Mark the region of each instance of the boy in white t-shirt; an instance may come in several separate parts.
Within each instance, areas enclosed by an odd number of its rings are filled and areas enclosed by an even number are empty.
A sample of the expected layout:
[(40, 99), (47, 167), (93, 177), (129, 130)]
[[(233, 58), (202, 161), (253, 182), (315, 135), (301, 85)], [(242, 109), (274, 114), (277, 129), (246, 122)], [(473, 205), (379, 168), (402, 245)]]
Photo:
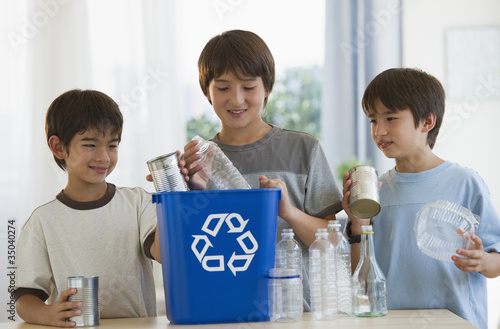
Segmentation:
[(157, 229), (156, 210), (151, 201), (151, 195), (140, 188), (128, 188), (118, 187), (105, 181), (117, 164), (123, 121), (118, 105), (104, 93), (91, 90), (71, 90), (56, 98), (48, 109), (46, 119), (46, 132), (48, 145), (58, 166), (68, 174), (67, 186), (53, 200), (37, 208), (22, 227), (17, 245), (18, 265), (18, 277), (15, 293), (17, 313), (25, 322), (63, 327), (74, 327), (76, 323), (67, 319), (81, 314), (81, 302), (67, 300), (69, 296), (76, 293), (76, 289), (67, 289), (67, 276), (95, 275), (99, 277), (100, 318), (156, 316), (156, 301), (151, 259), (161, 262)]

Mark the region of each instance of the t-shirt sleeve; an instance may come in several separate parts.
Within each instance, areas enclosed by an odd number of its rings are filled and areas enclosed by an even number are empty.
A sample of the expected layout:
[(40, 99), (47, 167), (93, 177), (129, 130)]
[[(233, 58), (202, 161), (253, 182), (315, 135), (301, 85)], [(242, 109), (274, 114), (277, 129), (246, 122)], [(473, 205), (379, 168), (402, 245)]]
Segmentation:
[(305, 203), (305, 212), (316, 217), (323, 218), (331, 214), (336, 213), (342, 210), (342, 195), (339, 189), (331, 171), (328, 162), (319, 142), (318, 142), (312, 151), (310, 166), (308, 177), (306, 184)]
[(500, 252), (500, 218), (493, 204), (489, 189), (480, 176), (477, 183), (477, 193), (474, 194), (477, 198), (471, 210), (473, 214), (479, 215), (479, 223), (477, 235), (481, 238), (484, 251), (489, 252)]
[(45, 301), (50, 294), (50, 283), (53, 278), (50, 262), (42, 232), (36, 220), (36, 214), (32, 216), (23, 227), (20, 232), (19, 238), (16, 247), (16, 253), (17, 257), (16, 262), (17, 267), (16, 290), (16, 298), (27, 293), (35, 295)]
[(139, 223), (141, 247), (146, 255), (147, 257), (151, 258), (150, 252), (149, 248), (150, 248), (154, 240), (154, 234), (156, 229), (157, 221), (156, 205), (152, 203), (152, 194), (141, 189), (142, 196), (141, 209)]

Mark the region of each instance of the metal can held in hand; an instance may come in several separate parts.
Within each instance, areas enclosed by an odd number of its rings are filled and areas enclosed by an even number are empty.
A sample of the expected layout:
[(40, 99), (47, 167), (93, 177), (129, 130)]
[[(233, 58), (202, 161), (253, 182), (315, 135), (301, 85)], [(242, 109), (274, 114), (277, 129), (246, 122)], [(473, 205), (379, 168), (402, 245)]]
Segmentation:
[(146, 162), (152, 176), (154, 185), (157, 192), (184, 191), (189, 190), (178, 165), (178, 157), (176, 151), (168, 154), (157, 157)]
[(67, 278), (68, 288), (76, 288), (77, 292), (68, 298), (69, 301), (82, 301), (83, 303), (82, 307), (78, 308), (82, 311), (81, 315), (69, 318), (70, 321), (74, 321), (77, 327), (84, 326), (92, 326), (99, 325), (100, 311), (98, 293), (98, 276), (76, 276)]
[(381, 211), (379, 191), (378, 174), (376, 169), (370, 166), (364, 165), (360, 165), (350, 169), (349, 172), (351, 176), (352, 184), (350, 190), (351, 191), (350, 198), (350, 210), (353, 215), (359, 218), (363, 218), (365, 219), (374, 217)]

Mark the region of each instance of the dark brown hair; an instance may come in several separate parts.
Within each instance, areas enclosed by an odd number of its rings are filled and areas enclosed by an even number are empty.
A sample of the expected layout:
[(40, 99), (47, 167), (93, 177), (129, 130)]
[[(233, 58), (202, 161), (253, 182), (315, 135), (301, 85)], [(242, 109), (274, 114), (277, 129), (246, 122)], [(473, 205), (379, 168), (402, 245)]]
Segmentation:
[[(230, 30), (214, 37), (206, 44), (200, 55), (198, 63), (200, 85), (204, 95), (208, 95), (210, 82), (226, 73), (233, 73), (238, 77), (239, 74), (252, 77), (261, 77), (266, 91), (272, 91), (275, 80), (275, 63), (272, 55), (266, 44), (259, 36), (252, 32), (240, 30)], [(267, 103), (267, 99), (264, 102), (264, 108)]]
[[(49, 107), (46, 115), (45, 128), (47, 143), (51, 136), (57, 136), (63, 144), (69, 154), (69, 145), (73, 137), (77, 134), (82, 133), (90, 129), (95, 129), (100, 133), (104, 135), (109, 131), (121, 141), (121, 134), (123, 126), (123, 117), (116, 102), (104, 93), (93, 90), (85, 90), (75, 89), (64, 93), (55, 99)], [(64, 159), (59, 159), (54, 155), (55, 161), (61, 169), (66, 170), (66, 164)]]
[(415, 128), (432, 113), (436, 115), (436, 120), (434, 128), (428, 132), (427, 141), (431, 149), (434, 147), (444, 115), (445, 109), (445, 92), (441, 83), (433, 76), (419, 69), (407, 68), (392, 68), (381, 73), (374, 78), (367, 87), (364, 93), (362, 101), (362, 106), (367, 117), (375, 111), (375, 105), (378, 100), (386, 107), (390, 110), (395, 112), (408, 109), (412, 112), (414, 120)]

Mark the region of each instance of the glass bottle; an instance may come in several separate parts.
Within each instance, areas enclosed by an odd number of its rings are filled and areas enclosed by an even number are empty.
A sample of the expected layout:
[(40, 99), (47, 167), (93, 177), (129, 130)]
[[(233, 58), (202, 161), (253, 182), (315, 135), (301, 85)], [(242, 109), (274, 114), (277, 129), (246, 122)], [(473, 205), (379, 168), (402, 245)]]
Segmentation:
[(336, 277), (338, 313), (340, 315), (350, 315), (352, 311), (351, 261), (351, 256), (350, 245), (345, 235), (340, 230), (341, 224), (336, 220), (330, 220), (328, 226), (330, 242), (335, 246), (335, 263)]
[(360, 317), (376, 317), (387, 315), (386, 288), (386, 280), (385, 276), (377, 264), (373, 242), (373, 229), (371, 225), (363, 225), (361, 228), (361, 247), (360, 260), (352, 278), (353, 290), (353, 315)]
[(316, 239), (311, 245), (309, 249), (309, 277), (311, 300), (311, 310), (313, 320), (329, 320), (335, 318), (337, 314), (337, 295), (335, 265), (335, 248), (328, 238), (328, 233), (327, 229), (317, 229), (316, 235)]

